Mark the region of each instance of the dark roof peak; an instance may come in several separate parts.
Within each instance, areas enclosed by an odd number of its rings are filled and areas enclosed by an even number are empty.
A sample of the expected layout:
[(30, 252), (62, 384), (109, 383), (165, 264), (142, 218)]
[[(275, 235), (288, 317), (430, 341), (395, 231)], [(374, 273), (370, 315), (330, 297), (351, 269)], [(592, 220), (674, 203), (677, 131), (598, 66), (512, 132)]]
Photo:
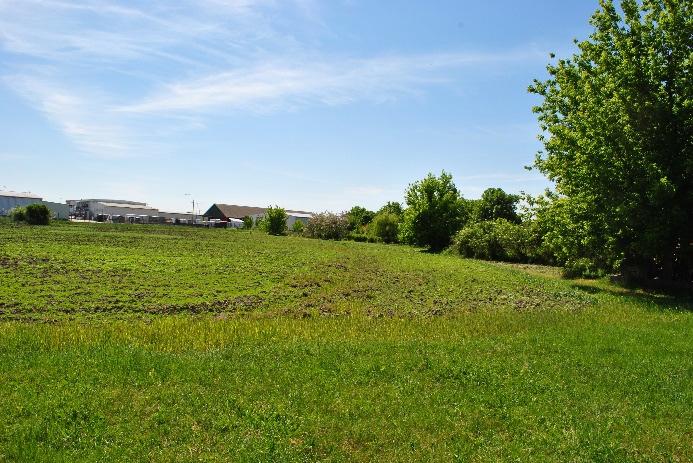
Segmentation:
[[(217, 207), (225, 217), (230, 218), (242, 219), (243, 217), (264, 214), (267, 210), (267, 208), (263, 207), (244, 206), (240, 205), (234, 205), (215, 203), (209, 208)], [(312, 214), (312, 213), (303, 211), (285, 210), (289, 214)]]

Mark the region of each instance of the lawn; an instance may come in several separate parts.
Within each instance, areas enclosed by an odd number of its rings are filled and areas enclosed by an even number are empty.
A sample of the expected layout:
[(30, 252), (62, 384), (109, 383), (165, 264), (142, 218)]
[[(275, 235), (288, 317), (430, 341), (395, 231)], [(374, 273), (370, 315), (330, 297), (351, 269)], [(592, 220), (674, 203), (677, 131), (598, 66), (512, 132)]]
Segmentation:
[(247, 232), (151, 226), (79, 225), (28, 227), (0, 226), (0, 461), (644, 461), (693, 461), (693, 305), (690, 300), (621, 290), (604, 281), (561, 280), (554, 269), (489, 263), (431, 254), (407, 247), (269, 236)]

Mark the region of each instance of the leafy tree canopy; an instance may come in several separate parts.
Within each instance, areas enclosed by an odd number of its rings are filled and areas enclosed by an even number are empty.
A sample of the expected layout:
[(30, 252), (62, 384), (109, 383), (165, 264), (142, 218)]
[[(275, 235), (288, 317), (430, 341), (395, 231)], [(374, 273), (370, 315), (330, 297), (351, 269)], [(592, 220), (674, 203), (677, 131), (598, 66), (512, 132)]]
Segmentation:
[(349, 230), (357, 230), (366, 225), (370, 224), (375, 216), (375, 212), (367, 210), (366, 208), (359, 206), (354, 206), (351, 210), (347, 212), (346, 216), (348, 220), (349, 224)]
[(407, 208), (404, 214), (402, 229), (402, 241), (421, 246), (425, 246), (433, 250), (440, 250), (450, 245), (452, 236), (466, 223), (467, 217), (466, 203), (461, 197), (450, 174), (443, 171), (438, 178), (431, 173), (424, 179), (410, 184), (405, 194)]
[(270, 235), (282, 235), (286, 233), (287, 229), (287, 221), (288, 217), (285, 210), (277, 206), (273, 207), (269, 207), (266, 211), (265, 217), (263, 219), (263, 227)]
[(519, 195), (510, 194), (499, 188), (489, 188), (484, 191), (480, 200), (476, 201), (474, 205), (474, 219), (478, 221), (484, 221), (500, 219), (505, 219), (516, 224), (520, 222), (520, 217), (517, 212), (517, 205), (520, 199)]
[(658, 272), (665, 278), (690, 278), (693, 231), (693, 3), (689, 0), (623, 0), (618, 9), (612, 0), (601, 0), (599, 9), (590, 20), (595, 30), (588, 40), (577, 42), (579, 52), (548, 67), (549, 79), (537, 81), (528, 89), (542, 98), (542, 103), (535, 108), (543, 134), (544, 151), (538, 154), (535, 166), (555, 182), (560, 198), (560, 222), (565, 234), (553, 238), (574, 248), (572, 258), (599, 254), (604, 262), (621, 263), (622, 269), (637, 268), (638, 274)]
[(403, 216), (404, 210), (401, 204), (402, 203), (390, 201), (382, 207), (378, 212), (378, 214), (384, 214), (382, 213), (392, 214), (400, 218)]

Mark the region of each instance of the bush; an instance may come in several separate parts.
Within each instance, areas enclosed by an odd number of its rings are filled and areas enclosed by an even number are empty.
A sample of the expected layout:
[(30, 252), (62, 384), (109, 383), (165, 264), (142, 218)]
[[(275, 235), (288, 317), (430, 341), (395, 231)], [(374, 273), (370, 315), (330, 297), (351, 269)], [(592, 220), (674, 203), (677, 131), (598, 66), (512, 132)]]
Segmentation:
[(378, 214), (374, 219), (371, 225), (372, 234), (379, 239), (386, 243), (394, 243), (398, 241), (399, 225), (399, 216), (392, 213), (383, 212)]
[(26, 207), (26, 220), (28, 224), (35, 225), (48, 225), (50, 221), (51, 213), (47, 206), (43, 204), (31, 204)]
[(292, 228), (292, 232), (295, 234), (303, 234), (305, 227), (304, 222), (300, 220), (297, 220), (293, 223)]
[(26, 221), (26, 209), (22, 207), (16, 207), (9, 211), (9, 216), (12, 221), (17, 223)]
[(308, 222), (305, 228), (305, 235), (312, 238), (336, 240), (340, 240), (345, 238), (347, 234), (349, 225), (348, 220), (343, 213), (339, 215), (329, 212), (325, 212), (314, 215)]
[(500, 246), (494, 232), (494, 223), (485, 221), (471, 224), (467, 226), (458, 232), (455, 237), (453, 246), (461, 256), (489, 260), (498, 260), (501, 253)]
[(262, 229), (272, 235), (284, 235), (287, 231), (287, 223), (288, 217), (285, 210), (277, 206), (267, 208), (266, 214), (262, 221)]
[(516, 224), (504, 219), (496, 219), (498, 220), (478, 222), (468, 225), (456, 234), (453, 247), (460, 254), (466, 257), (489, 260), (498, 260), (514, 262), (537, 262), (540, 258), (539, 250), (535, 244), (529, 227), (525, 224)]
[(25, 222), (31, 225), (48, 225), (51, 217), (51, 213), (48, 207), (43, 204), (31, 204), (25, 207), (16, 207), (10, 211), (10, 218), (15, 222)]
[(382, 242), (382, 240), (375, 236), (363, 233), (355, 232), (349, 232), (344, 239), (357, 242), (362, 242), (375, 243)]
[(564, 278), (577, 278), (581, 277), (588, 278), (598, 278), (604, 276), (605, 272), (599, 268), (598, 264), (588, 258), (577, 258), (575, 259), (570, 259), (564, 263), (562, 274)]
[(248, 216), (246, 216), (242, 218), (244, 225), (243, 224), (243, 229), (249, 230), (253, 228), (253, 221), (252, 217)]

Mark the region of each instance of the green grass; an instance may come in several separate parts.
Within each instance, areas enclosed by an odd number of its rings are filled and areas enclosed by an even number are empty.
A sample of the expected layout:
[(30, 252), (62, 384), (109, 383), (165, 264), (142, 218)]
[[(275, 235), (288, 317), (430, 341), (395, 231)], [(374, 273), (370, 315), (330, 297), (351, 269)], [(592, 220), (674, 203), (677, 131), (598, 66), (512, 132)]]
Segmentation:
[(693, 316), (690, 300), (623, 291), (605, 282), (562, 281), (551, 268), (495, 264), (424, 253), (408, 247), (322, 241), (230, 231), (148, 226), (60, 225), (40, 228), (0, 225), (0, 428), (0, 461), (689, 461), (693, 461)]

